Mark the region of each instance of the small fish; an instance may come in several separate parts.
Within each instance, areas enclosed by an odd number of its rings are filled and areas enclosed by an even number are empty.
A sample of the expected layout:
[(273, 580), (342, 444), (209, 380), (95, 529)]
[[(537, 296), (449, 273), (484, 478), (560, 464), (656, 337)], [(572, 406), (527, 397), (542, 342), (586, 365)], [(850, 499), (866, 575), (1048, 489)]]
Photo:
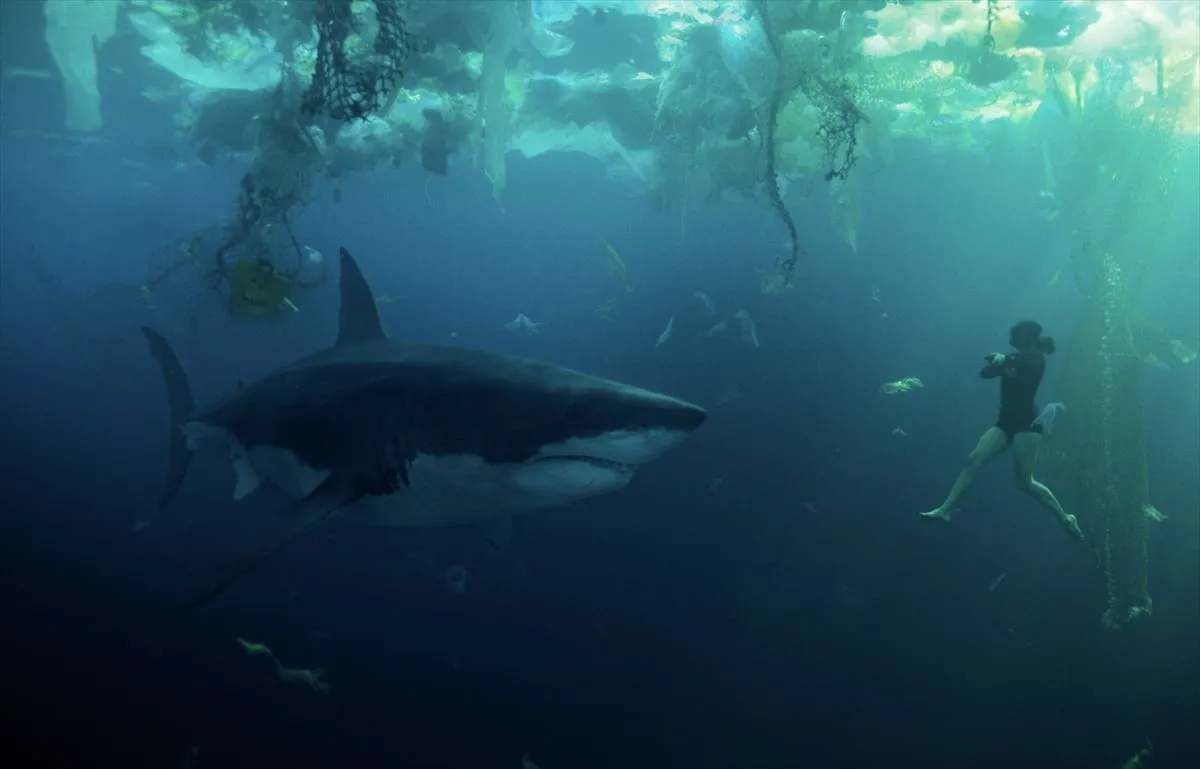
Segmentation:
[(47, 70), (15, 66), (5, 68), (3, 74), (4, 80), (23, 79), (50, 80), (56, 79), (53, 74)]
[(1006, 577), (1006, 573), (1002, 573), (997, 577), (989, 584), (988, 588), (988, 592), (994, 592)]
[(777, 271), (767, 271), (759, 270), (761, 275), (760, 284), (760, 292), (765, 295), (776, 295), (792, 287), (791, 283), (786, 276)]
[(28, 139), (59, 142), (63, 140), (62, 135), (51, 132), (33, 131), (25, 129), (14, 129), (8, 133), (12, 138), (21, 139)]
[(180, 91), (175, 88), (168, 88), (156, 86), (150, 86), (143, 88), (140, 92), (141, 96), (150, 102), (161, 103), (175, 100), (179, 97)]
[(458, 595), (464, 594), (467, 589), (468, 572), (464, 566), (456, 564), (447, 568), (444, 573), (444, 580), (446, 588), (451, 594)]
[(282, 680), (287, 683), (294, 683), (306, 686), (315, 692), (327, 695), (330, 693), (330, 684), (327, 678), (327, 671), (322, 668), (303, 669), (283, 667), (278, 660), (274, 659), (277, 675)]
[(879, 388), (881, 392), (889, 395), (907, 392), (913, 389), (920, 388), (924, 386), (922, 381), (916, 377), (907, 377), (902, 379), (886, 383)]
[(731, 403), (740, 399), (742, 395), (738, 387), (732, 387), (725, 391), (715, 399), (710, 408), (716, 408)]
[(610, 273), (616, 275), (620, 280), (626, 293), (632, 293), (633, 290), (629, 283), (628, 268), (624, 260), (614, 247), (601, 235), (597, 235), (598, 240), (609, 268)]
[(509, 330), (520, 330), (529, 335), (540, 334), (540, 329), (543, 323), (533, 321), (521, 312), (514, 319), (506, 324), (505, 328)]
[(610, 298), (597, 305), (595, 312), (599, 317), (605, 320), (610, 320), (613, 316), (618, 304), (617, 298)]
[(1143, 506), (1143, 513), (1147, 519), (1153, 522), (1161, 522), (1166, 520), (1167, 516), (1159, 511), (1154, 505), (1147, 504)]
[(272, 651), (265, 645), (260, 643), (248, 641), (238, 636), (237, 641), (248, 655), (263, 655), (274, 656)]
[(656, 348), (661, 346), (670, 340), (673, 331), (674, 315), (672, 315), (667, 324), (663, 332), (658, 337), (655, 344)]
[(714, 314), (716, 309), (714, 304), (710, 298), (706, 293), (696, 290), (693, 295), (703, 306), (705, 311), (705, 314), (710, 315)]
[(101, 136), (77, 135), (69, 135), (64, 138), (69, 143), (88, 146), (92, 146), (105, 145), (111, 143), (108, 138)]
[(741, 322), (742, 340), (756, 348), (760, 348), (761, 346), (757, 333), (756, 326), (748, 311), (742, 309), (736, 312), (734, 318)]
[(191, 745), (185, 752), (180, 764), (180, 769), (194, 769), (198, 761), (199, 751), (198, 745)]
[(724, 334), (728, 331), (728, 325), (726, 321), (721, 321), (702, 333), (702, 336), (711, 337)]
[(1187, 364), (1196, 361), (1198, 356), (1196, 352), (1183, 342), (1179, 340), (1171, 340), (1170, 345), (1172, 352), (1181, 363)]

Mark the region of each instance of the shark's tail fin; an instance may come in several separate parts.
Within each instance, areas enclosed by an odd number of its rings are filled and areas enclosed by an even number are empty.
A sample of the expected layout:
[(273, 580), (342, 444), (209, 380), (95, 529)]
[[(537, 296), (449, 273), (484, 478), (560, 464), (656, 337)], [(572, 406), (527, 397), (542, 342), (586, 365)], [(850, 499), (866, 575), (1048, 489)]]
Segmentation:
[(182, 484), (191, 461), (192, 453), (182, 429), (183, 422), (195, 411), (195, 401), (185, 373), (174, 351), (163, 336), (151, 328), (145, 326), (142, 330), (149, 344), (152, 354), (158, 361), (166, 384), (171, 420), (169, 466), (163, 491), (159, 499), (159, 506), (164, 507), (170, 503)]

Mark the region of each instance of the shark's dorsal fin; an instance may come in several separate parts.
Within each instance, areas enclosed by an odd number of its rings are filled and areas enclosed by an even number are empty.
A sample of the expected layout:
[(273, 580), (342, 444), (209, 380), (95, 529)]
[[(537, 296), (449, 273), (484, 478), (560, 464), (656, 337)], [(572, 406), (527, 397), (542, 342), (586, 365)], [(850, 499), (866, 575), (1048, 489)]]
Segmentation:
[(355, 344), (386, 339), (386, 335), (381, 325), (374, 296), (352, 255), (343, 246), (340, 250), (340, 298), (339, 325), (337, 341), (338, 346)]

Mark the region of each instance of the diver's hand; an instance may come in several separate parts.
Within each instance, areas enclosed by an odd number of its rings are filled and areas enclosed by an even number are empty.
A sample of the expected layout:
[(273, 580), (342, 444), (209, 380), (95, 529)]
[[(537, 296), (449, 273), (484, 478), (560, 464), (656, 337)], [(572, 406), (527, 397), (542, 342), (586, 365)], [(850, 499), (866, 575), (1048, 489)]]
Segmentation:
[(984, 358), (987, 363), (995, 365), (1002, 364), (1006, 361), (1006, 355), (999, 353), (992, 353), (984, 356)]

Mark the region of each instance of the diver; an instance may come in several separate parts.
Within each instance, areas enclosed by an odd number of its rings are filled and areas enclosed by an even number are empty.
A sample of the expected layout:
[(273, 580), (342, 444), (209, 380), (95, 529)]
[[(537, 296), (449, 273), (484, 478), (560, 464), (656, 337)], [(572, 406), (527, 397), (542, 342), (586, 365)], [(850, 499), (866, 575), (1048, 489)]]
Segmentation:
[(1001, 378), (999, 418), (997, 422), (985, 432), (968, 458), (946, 499), (938, 508), (921, 514), (924, 518), (949, 520), (960, 497), (970, 486), (978, 469), (985, 463), (1013, 446), (1015, 479), (1019, 489), (1028, 494), (1049, 510), (1073, 538), (1080, 541), (1083, 536), (1075, 516), (1066, 513), (1050, 489), (1033, 477), (1043, 432), (1035, 405), (1035, 397), (1044, 374), (1047, 356), (1056, 350), (1053, 338), (1043, 337), (1041, 324), (1027, 319), (1010, 328), (1010, 344), (1017, 352), (1008, 354), (993, 353), (985, 356), (986, 365), (980, 370), (980, 377), (986, 379)]

